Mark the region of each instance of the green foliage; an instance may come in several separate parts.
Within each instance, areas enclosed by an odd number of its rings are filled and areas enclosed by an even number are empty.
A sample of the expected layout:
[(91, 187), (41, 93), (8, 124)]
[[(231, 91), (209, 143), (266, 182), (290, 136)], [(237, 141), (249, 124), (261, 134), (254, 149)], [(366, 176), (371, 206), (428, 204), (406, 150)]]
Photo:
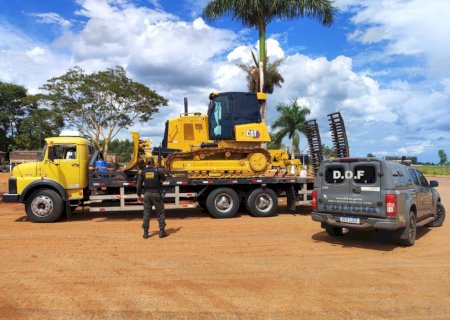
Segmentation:
[(444, 166), (432, 165), (419, 165), (421, 166), (417, 166), (417, 169), (421, 171), (424, 175), (433, 176), (431, 175), (444, 176), (450, 176), (450, 166), (448, 165)]
[(12, 143), (13, 139), (17, 135), (18, 129), (22, 120), (31, 109), (35, 108), (35, 105), (29, 103), (25, 99), (27, 96), (27, 90), (22, 86), (14, 84), (2, 82), (0, 80), (0, 150), (6, 151), (13, 148)]
[(441, 165), (443, 165), (447, 163), (447, 156), (446, 152), (442, 149), (441, 149), (439, 150), (438, 151), (438, 155), (440, 160), (439, 163)]
[(213, 21), (224, 15), (231, 15), (233, 19), (241, 22), (244, 26), (258, 29), (259, 33), (259, 51), (260, 61), (265, 62), (267, 57), (266, 52), (266, 28), (268, 24), (274, 20), (280, 19), (311, 18), (318, 20), (325, 26), (331, 25), (334, 19), (335, 11), (332, 0), (292, 0), (288, 1), (284, 0), (211, 0), (206, 6), (203, 11), (203, 16), (206, 20)]
[(334, 149), (333, 149), (329, 147), (324, 144), (322, 144), (323, 154), (324, 158), (327, 159), (331, 159), (336, 157), (336, 153), (335, 153)]
[(109, 142), (123, 129), (130, 127), (137, 121), (144, 122), (150, 120), (153, 113), (158, 112), (159, 107), (167, 105), (167, 100), (141, 83), (135, 82), (127, 77), (124, 69), (119, 66), (87, 75), (80, 67), (75, 67), (62, 76), (50, 79), (42, 88), (49, 92), (43, 99), (57, 112), (62, 115), (69, 125), (74, 127), (84, 135), (88, 137), (97, 149), (107, 154)]
[(272, 124), (272, 129), (281, 129), (275, 133), (273, 142), (276, 144), (281, 144), (281, 141), (286, 137), (292, 140), (291, 157), (294, 158), (295, 152), (299, 152), (300, 137), (298, 133), (305, 133), (305, 128), (306, 116), (310, 114), (310, 110), (305, 107), (299, 106), (297, 101), (293, 100), (290, 104), (279, 104), (276, 108), (279, 113), (280, 113), (280, 117)]
[(126, 140), (122, 140), (114, 139), (109, 144), (109, 152), (112, 153), (119, 154), (120, 156), (120, 162), (125, 163), (129, 162), (130, 159), (133, 152), (133, 142), (127, 139)]
[[(275, 86), (282, 87), (281, 83), (284, 83), (284, 79), (280, 73), (279, 74), (278, 68), (284, 61), (284, 59), (278, 59), (273, 62), (270, 62), (268, 57), (264, 66), (264, 81), (263, 92), (271, 94), (273, 93)], [(246, 73), (247, 85), (249, 92), (258, 92), (259, 77), (258, 64), (255, 60), (255, 65), (251, 65), (239, 64), (237, 66)]]
[(271, 142), (267, 144), (267, 149), (273, 150), (282, 149), (286, 149), (286, 147), (283, 143), (279, 142), (274, 142), (276, 133), (269, 132), (270, 138), (271, 138)]
[(22, 121), (19, 127), (18, 134), (14, 139), (14, 144), (17, 149), (30, 150), (39, 150), (43, 147), (46, 137), (57, 136), (60, 132), (64, 125), (64, 121), (62, 115), (47, 109), (44, 108), (32, 110), (29, 116)]

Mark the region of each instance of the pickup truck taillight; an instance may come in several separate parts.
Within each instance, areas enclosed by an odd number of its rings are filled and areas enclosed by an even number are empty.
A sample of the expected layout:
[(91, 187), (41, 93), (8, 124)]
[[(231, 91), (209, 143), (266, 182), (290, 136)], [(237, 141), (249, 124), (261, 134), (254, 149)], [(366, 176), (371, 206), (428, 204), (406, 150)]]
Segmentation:
[(318, 191), (314, 190), (312, 192), (312, 209), (313, 211), (317, 211), (317, 192)]
[(397, 204), (396, 195), (394, 194), (386, 194), (386, 199), (385, 203), (386, 207), (386, 216), (390, 217), (398, 215), (397, 214)]

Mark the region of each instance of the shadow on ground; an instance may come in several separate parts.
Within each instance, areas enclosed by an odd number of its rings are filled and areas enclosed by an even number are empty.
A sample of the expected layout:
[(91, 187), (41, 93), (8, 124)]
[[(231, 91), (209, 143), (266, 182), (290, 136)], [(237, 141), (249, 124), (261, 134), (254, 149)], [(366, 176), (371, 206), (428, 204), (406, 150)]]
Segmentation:
[[(402, 247), (397, 242), (392, 233), (381, 231), (361, 231), (351, 231), (342, 236), (330, 236), (324, 231), (315, 234), (311, 237), (313, 241), (330, 243), (331, 245), (340, 246), (346, 248), (352, 247), (368, 249), (380, 251), (391, 251), (397, 248)], [(417, 229), (416, 241), (418, 241), (431, 230), (430, 228), (422, 227)]]

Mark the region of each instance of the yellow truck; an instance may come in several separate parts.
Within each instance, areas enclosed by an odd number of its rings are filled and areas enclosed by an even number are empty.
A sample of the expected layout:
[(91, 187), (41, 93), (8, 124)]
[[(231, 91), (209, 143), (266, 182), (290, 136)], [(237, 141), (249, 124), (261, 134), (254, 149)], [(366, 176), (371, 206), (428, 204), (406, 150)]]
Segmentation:
[(309, 203), (308, 196), (312, 190), (314, 178), (300, 175), (300, 160), (289, 159), (285, 150), (265, 150), (260, 143), (270, 141), (266, 125), (260, 121), (258, 100), (265, 97), (258, 94), (232, 92), (210, 95), (211, 100), (207, 115), (186, 112), (177, 117), (167, 121), (162, 147), (151, 150), (149, 141), (140, 141), (138, 133), (133, 133), (134, 151), (131, 161), (124, 169), (107, 170), (99, 152), (94, 149), (89, 141), (79, 136), (64, 136), (47, 138), (41, 161), (20, 164), (13, 169), (9, 182), (9, 192), (3, 195), (3, 201), (24, 203), (28, 219), (35, 222), (52, 222), (66, 215), (70, 217), (75, 208), (88, 202), (90, 211), (94, 212), (142, 210), (142, 206), (137, 203), (136, 184), (137, 173), (149, 157), (157, 157), (159, 165), (164, 166), (168, 178), (164, 183), (166, 208), (194, 208), (199, 206), (217, 218), (229, 218), (234, 216), (240, 208), (245, 208), (252, 215), (262, 217), (277, 213), (279, 195), (286, 195), (289, 209), (294, 210), (296, 205)]

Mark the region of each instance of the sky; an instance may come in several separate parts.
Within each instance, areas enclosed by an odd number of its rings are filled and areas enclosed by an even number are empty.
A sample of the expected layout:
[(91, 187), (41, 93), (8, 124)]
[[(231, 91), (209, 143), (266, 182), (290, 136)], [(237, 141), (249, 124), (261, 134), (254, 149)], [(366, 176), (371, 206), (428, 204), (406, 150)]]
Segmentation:
[[(323, 144), (332, 146), (327, 117), (328, 113), (340, 111), (344, 119), (352, 156), (417, 156), (421, 162), (439, 162), (438, 150), (443, 148), (450, 157), (450, 62), (450, 42), (447, 37), (450, 27), (450, 0), (337, 0), (333, 3), (338, 10), (334, 23), (329, 27), (324, 27), (317, 20), (302, 19), (273, 21), (267, 28), (267, 51), (270, 59), (285, 58), (279, 70), (285, 79), (284, 85), (268, 97), (268, 121), (269, 125), (277, 118), (276, 105), (295, 100), (312, 111), (308, 119), (317, 119)], [(247, 28), (227, 16), (210, 23), (202, 18), (202, 10), (208, 0), (179, 0), (0, 0), (0, 81), (24, 85), (31, 94), (41, 92), (40, 88), (50, 78), (62, 75), (76, 65), (90, 73), (119, 65), (126, 69), (129, 77), (146, 85), (169, 100), (169, 105), (163, 108), (146, 123), (139, 123), (121, 133), (120, 138), (129, 138), (129, 131), (136, 130), (144, 137), (149, 137), (154, 145), (159, 145), (163, 135), (164, 121), (183, 112), (183, 98), (188, 97), (190, 111), (206, 112), (209, 92), (246, 91), (245, 74), (235, 66), (239, 63), (251, 63), (251, 50), (257, 51), (258, 31)], [(301, 151), (307, 153), (306, 137), (301, 137)]]

